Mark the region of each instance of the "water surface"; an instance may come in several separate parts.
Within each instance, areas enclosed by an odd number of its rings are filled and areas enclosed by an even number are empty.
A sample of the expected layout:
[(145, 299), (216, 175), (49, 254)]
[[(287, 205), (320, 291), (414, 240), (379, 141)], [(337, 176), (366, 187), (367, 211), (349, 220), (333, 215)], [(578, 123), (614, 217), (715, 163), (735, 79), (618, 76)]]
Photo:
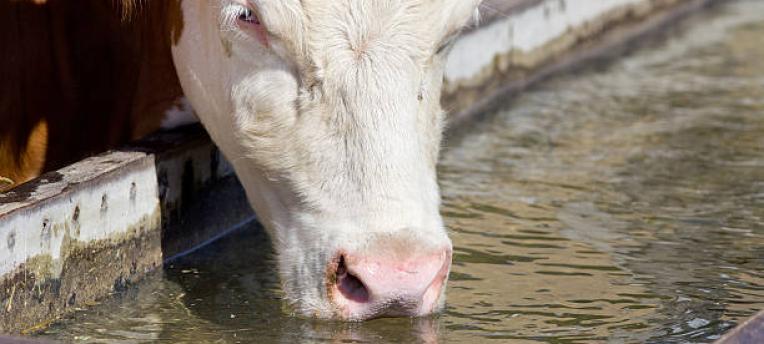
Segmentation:
[(180, 260), (123, 295), (80, 312), (50, 329), (44, 336), (72, 342), (134, 343), (161, 340), (170, 342), (265, 343), (323, 342), (450, 342), (455, 343), (510, 342), (582, 343), (607, 341), (668, 343), (709, 342), (764, 306), (764, 40), (764, 1), (734, 2), (694, 18), (617, 61), (550, 80), (512, 100), (506, 107), (448, 143), (440, 168), (446, 222), (455, 246), (454, 265), (448, 292), (448, 308), (441, 317), (426, 319), (383, 319), (357, 324), (330, 323), (290, 317), (282, 302), (269, 242), (261, 230), (254, 225)]

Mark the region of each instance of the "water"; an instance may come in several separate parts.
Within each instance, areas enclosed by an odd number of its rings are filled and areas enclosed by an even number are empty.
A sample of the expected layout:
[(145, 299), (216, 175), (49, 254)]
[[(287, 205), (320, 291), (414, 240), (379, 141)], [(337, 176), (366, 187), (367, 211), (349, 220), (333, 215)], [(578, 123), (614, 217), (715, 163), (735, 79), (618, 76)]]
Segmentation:
[(454, 265), (448, 292), (448, 309), (441, 317), (426, 319), (382, 319), (359, 324), (330, 323), (290, 317), (284, 308), (267, 237), (254, 225), (180, 260), (123, 295), (80, 312), (50, 329), (43, 336), (66, 341), (129, 343), (149, 341), (234, 343), (355, 342), (545, 342), (549, 343), (622, 342), (682, 343), (711, 341), (764, 306), (764, 43), (764, 2), (734, 2), (693, 19), (616, 62), (553, 79), (511, 101), (507, 110), (497, 113), (448, 144), (439, 173), (444, 196), (443, 211), (455, 245)]

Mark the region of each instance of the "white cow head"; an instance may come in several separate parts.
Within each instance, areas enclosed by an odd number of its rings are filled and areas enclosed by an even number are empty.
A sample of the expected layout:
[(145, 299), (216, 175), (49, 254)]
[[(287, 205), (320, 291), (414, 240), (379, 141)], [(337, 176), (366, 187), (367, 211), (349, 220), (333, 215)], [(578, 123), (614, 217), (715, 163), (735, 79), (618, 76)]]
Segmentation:
[(279, 271), (287, 297), (302, 315), (355, 320), (384, 316), (420, 316), (440, 309), (451, 260), (451, 245), (439, 214), (439, 193), (435, 172), (444, 116), (439, 103), (445, 55), (450, 41), (474, 16), (479, 0), (187, 0), (182, 2), (183, 31), (172, 51), (184, 91), (212, 137), (233, 164), (255, 210), (273, 238), (279, 264)]

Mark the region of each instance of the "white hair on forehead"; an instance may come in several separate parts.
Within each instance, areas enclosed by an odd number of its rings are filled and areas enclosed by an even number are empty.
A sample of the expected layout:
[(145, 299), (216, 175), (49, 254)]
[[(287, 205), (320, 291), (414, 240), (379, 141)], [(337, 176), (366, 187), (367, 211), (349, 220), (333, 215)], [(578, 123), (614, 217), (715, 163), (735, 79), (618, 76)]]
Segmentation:
[[(284, 39), (286, 44), (290, 45), (294, 53), (300, 55), (309, 54), (310, 46), (320, 46), (327, 47), (326, 42), (321, 42), (322, 37), (314, 32), (324, 30), (328, 25), (340, 28), (347, 34), (363, 42), (366, 35), (385, 34), (384, 30), (389, 30), (413, 34), (425, 42), (432, 42), (454, 33), (467, 24), (476, 23), (479, 19), (478, 4), (483, 0), (448, 0), (444, 1), (426, 0), (245, 0), (252, 4), (269, 31)], [(424, 47), (419, 45), (397, 44), (400, 46), (417, 49), (421, 54)], [(242, 0), (227, 0), (224, 2), (242, 3)], [(397, 31), (398, 25), (409, 25)], [(232, 13), (234, 19), (237, 13)]]

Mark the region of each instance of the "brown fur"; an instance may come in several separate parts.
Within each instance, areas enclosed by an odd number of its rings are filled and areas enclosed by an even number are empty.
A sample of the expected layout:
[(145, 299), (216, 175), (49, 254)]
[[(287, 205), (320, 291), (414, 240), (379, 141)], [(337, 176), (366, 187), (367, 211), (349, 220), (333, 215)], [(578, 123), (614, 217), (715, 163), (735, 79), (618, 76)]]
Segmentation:
[[(135, 4), (129, 0), (24, 0), (0, 2), (0, 44), (3, 48), (0, 58), (0, 175), (18, 183), (26, 181), (46, 171), (59, 168), (89, 155), (101, 152), (145, 135), (157, 129), (165, 112), (182, 93), (171, 58), (170, 49), (182, 29), (178, 0), (144, 1)], [(5, 184), (0, 183), (0, 191)]]

